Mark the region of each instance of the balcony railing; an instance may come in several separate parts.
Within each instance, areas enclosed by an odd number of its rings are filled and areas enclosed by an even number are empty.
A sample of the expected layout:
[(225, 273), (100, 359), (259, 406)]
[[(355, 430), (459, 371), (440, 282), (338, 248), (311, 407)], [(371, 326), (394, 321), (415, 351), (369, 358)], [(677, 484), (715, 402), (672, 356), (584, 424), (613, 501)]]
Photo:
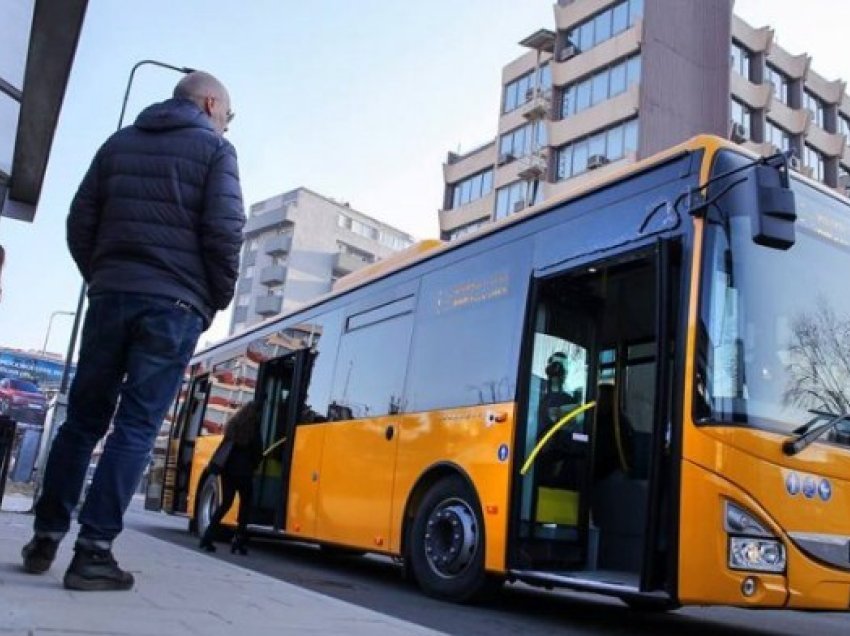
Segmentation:
[(262, 316), (269, 316), (279, 314), (282, 308), (282, 297), (273, 295), (261, 296), (256, 299), (256, 313)]
[(260, 284), (267, 286), (274, 286), (284, 284), (286, 277), (286, 267), (282, 265), (271, 265), (262, 269), (260, 273)]
[(285, 234), (272, 237), (265, 242), (264, 249), (267, 254), (274, 257), (281, 256), (289, 252), (291, 248), (292, 239), (291, 235)]

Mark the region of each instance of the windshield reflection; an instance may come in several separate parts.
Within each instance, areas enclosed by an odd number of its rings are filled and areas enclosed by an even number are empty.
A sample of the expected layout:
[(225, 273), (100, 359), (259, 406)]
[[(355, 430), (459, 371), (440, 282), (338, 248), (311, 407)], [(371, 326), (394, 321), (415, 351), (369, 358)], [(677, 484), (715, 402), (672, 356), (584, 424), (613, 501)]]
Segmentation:
[[(850, 411), (850, 294), (846, 293), (850, 267), (850, 206), (795, 180), (792, 185), (796, 196), (798, 217), (796, 242), (787, 252), (761, 247), (753, 243), (749, 216), (735, 209), (735, 195), (728, 197), (723, 207), (732, 215), (717, 215), (708, 223), (705, 238), (696, 379), (696, 418), (705, 423), (739, 422), (788, 434), (811, 419), (810, 408), (838, 414)], [(824, 438), (845, 445), (850, 439), (850, 426), (842, 424)]]

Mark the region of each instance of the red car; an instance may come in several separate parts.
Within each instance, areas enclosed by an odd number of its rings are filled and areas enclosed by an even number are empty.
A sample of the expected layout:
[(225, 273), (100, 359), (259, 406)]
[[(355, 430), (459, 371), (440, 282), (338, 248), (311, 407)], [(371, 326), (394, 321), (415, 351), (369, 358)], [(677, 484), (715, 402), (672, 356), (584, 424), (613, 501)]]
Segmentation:
[(19, 422), (35, 424), (43, 424), (46, 410), (46, 401), (45, 397), (34, 383), (13, 378), (3, 378), (0, 382), (0, 414), (6, 415)]

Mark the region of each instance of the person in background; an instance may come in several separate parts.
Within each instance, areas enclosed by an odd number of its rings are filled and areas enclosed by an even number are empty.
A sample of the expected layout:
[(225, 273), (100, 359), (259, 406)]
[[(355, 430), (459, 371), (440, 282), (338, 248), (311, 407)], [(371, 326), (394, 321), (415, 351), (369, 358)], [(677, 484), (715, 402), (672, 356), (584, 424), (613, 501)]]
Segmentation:
[(70, 389), (67, 416), (52, 445), (45, 470), (42, 493), (35, 505), (34, 536), (22, 549), (23, 569), (36, 575), (49, 570), (60, 542), (69, 529), (72, 510), (78, 502), (94, 447), (113, 424), (78, 518), (80, 525), (74, 556), (63, 578), (64, 587), (75, 590), (130, 590), (135, 578), (117, 565), (111, 545), (123, 527), (123, 518), (200, 334), (208, 328), (216, 311), (226, 309), (234, 294), (245, 220), (235, 150), (223, 136), (233, 116), (229, 94), (221, 82), (206, 72), (190, 72), (176, 85), (172, 98), (145, 108), (133, 124), (117, 131), (99, 148), (73, 200), (66, 225), (69, 250), (88, 287), (89, 303), (84, 322), (77, 370)]
[(213, 540), (218, 532), (220, 522), (233, 505), (235, 494), (239, 495), (239, 504), (237, 530), (232, 542), (231, 551), (247, 555), (247, 525), (250, 519), (250, 512), (253, 493), (253, 475), (262, 459), (263, 453), (260, 429), (261, 415), (257, 403), (252, 400), (240, 407), (228, 421), (223, 439), (210, 462), (210, 473), (221, 475), (222, 491), (222, 499), (200, 541), (200, 547), (210, 552), (216, 551)]

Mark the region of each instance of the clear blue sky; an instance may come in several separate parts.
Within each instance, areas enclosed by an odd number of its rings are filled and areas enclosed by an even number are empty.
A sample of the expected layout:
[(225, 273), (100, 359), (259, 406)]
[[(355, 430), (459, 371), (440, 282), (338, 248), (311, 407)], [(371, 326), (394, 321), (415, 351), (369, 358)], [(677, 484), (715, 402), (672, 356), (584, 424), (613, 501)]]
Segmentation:
[[(0, 345), (41, 349), (51, 311), (75, 309), (80, 278), (65, 246), (64, 222), (70, 200), (96, 149), (115, 128), (128, 72), (136, 61), (149, 58), (211, 71), (229, 86), (237, 116), (228, 135), (238, 150), (246, 205), (301, 185), (348, 202), (359, 210), (422, 238), (437, 236), (436, 212), (442, 201), (441, 165), (447, 150), (468, 149), (495, 135), (502, 66), (524, 51), (516, 42), (540, 27), (553, 28), (552, 0), (431, 0), (417, 4), (393, 0), (252, 0), (240, 4), (218, 0), (149, 0), (143, 4), (117, 0), (91, 0), (55, 140), (37, 217), (33, 224), (0, 219), (0, 240), (7, 248), (3, 301), (0, 305)], [(850, 77), (844, 42), (850, 3), (813, 0), (804, 12), (791, 0), (737, 0), (736, 10), (751, 23), (775, 25), (781, 44), (793, 52), (807, 51), (815, 56), (813, 67), (828, 77)], [(168, 97), (177, 76), (148, 66), (137, 74), (127, 112), (130, 121), (144, 105)], [(63, 353), (69, 338), (71, 319), (59, 316), (54, 322), (48, 349)], [(224, 314), (200, 342), (217, 339), (226, 333), (227, 318)], [(822, 20), (827, 10), (837, 17), (835, 21)]]

